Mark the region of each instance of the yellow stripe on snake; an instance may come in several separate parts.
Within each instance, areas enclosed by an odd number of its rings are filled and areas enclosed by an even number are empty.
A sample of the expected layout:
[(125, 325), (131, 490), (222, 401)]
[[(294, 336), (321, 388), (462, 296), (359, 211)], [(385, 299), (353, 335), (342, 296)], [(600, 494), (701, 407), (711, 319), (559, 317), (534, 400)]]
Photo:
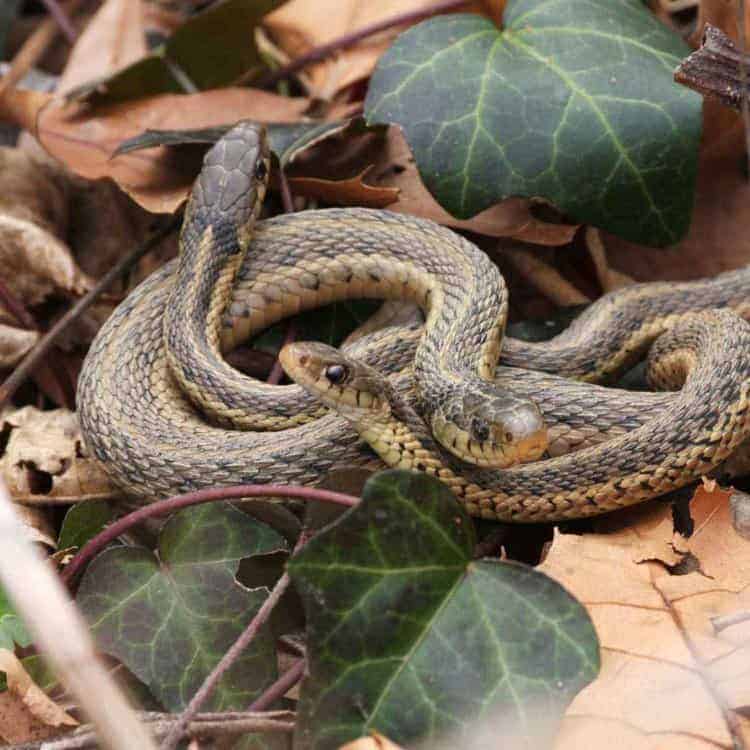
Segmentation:
[[(549, 521), (595, 515), (647, 499), (692, 482), (725, 459), (750, 433), (750, 327), (726, 306), (746, 315), (750, 272), (745, 269), (700, 282), (638, 285), (602, 297), (553, 340), (535, 345), (503, 336), (508, 301), (501, 275), (483, 253), (458, 235), (431, 222), (384, 211), (337, 209), (301, 212), (253, 224), (265, 189), (268, 153), (261, 130), (241, 123), (210, 150), (187, 207), (179, 263), (169, 263), (140, 285), (115, 311), (93, 342), (79, 379), (78, 409), (86, 446), (124, 490), (144, 502), (184, 491), (243, 483), (316, 483), (337, 466), (382, 466), (357, 433), (367, 436), (388, 463), (431, 471), (450, 484), (472, 515), (511, 521)], [(284, 364), (314, 395), (297, 386), (268, 386), (244, 377), (225, 364), (220, 353), (283, 317), (334, 301), (358, 296), (415, 300), (427, 313), (422, 336), (403, 329), (374, 333), (340, 356), (326, 348), (291, 346), (284, 354)], [(665, 332), (652, 353), (653, 370), (671, 380), (686, 376), (679, 393), (632, 393), (574, 381), (611, 379), (636, 360)], [(463, 465), (443, 448), (482, 464), (533, 458), (545, 447), (539, 412), (548, 426), (552, 453), (584, 446), (573, 453), (501, 470)], [(385, 381), (366, 364), (394, 373), (413, 358), (413, 368)], [(344, 415), (320, 413), (318, 398)], [(221, 422), (211, 423), (190, 399)]]

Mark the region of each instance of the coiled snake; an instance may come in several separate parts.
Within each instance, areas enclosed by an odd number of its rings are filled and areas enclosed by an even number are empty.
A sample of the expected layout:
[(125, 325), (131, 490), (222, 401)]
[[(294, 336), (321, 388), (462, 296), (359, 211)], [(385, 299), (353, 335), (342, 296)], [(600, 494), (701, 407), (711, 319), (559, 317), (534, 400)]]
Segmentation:
[[(501, 277), (482, 253), (457, 235), (428, 221), (381, 211), (346, 209), (308, 211), (252, 224), (262, 198), (268, 154), (259, 129), (241, 123), (211, 149), (190, 200), (181, 239), (182, 268), (170, 262), (142, 283), (113, 313), (93, 342), (78, 381), (78, 409), (86, 447), (127, 492), (144, 500), (207, 487), (255, 482), (313, 483), (340, 465), (380, 465), (346, 421), (354, 422), (390, 463), (424, 468), (447, 480), (474, 515), (513, 521), (549, 521), (597, 514), (652, 497), (694, 480), (728, 456), (750, 433), (747, 398), (750, 381), (750, 327), (731, 311), (694, 312), (731, 306), (744, 315), (750, 272), (743, 270), (695, 283), (639, 285), (602, 298), (552, 341), (534, 345), (502, 336), (507, 303)], [(221, 352), (278, 319), (334, 300), (365, 296), (413, 299), (427, 311), (427, 322), (414, 359), (415, 397), (407, 375), (395, 376), (387, 391), (370, 394), (388, 401), (388, 429), (411, 436), (382, 445), (382, 420), (346, 411), (364, 390), (342, 386), (328, 405), (345, 410), (347, 419), (331, 413), (293, 427), (282, 426), (320, 412), (315, 399), (299, 387), (252, 384), (222, 362)], [(679, 394), (627, 393), (565, 379), (600, 380), (614, 376), (640, 356), (661, 333), (678, 330), (657, 347), (667, 370), (693, 365)], [(394, 372), (414, 353), (414, 333), (388, 330), (361, 341), (338, 363), (360, 374), (358, 359)], [(445, 447), (478, 463), (534, 457), (544, 448), (535, 401), (548, 424), (553, 452), (582, 445), (578, 452), (499, 471), (464, 467), (433, 443), (413, 407), (424, 413)], [(201, 417), (189, 396), (225, 423), (240, 423), (248, 412), (255, 426), (282, 428), (277, 433), (230, 429)], [(305, 375), (299, 374), (306, 387), (322, 395)], [(501, 367), (492, 373), (501, 343)]]

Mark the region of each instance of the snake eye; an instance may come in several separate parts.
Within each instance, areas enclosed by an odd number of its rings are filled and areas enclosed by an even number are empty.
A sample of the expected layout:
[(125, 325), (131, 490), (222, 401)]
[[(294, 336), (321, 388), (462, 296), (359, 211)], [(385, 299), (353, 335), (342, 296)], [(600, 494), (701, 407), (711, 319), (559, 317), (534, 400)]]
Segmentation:
[(473, 437), (480, 442), (483, 442), (487, 440), (490, 432), (489, 425), (483, 420), (476, 418), (472, 422), (472, 429)]
[(259, 181), (263, 181), (266, 177), (268, 173), (268, 168), (264, 159), (257, 162), (255, 169), (255, 178)]
[(338, 385), (344, 382), (348, 376), (348, 368), (343, 365), (337, 364), (326, 367), (324, 374), (327, 380), (334, 385)]

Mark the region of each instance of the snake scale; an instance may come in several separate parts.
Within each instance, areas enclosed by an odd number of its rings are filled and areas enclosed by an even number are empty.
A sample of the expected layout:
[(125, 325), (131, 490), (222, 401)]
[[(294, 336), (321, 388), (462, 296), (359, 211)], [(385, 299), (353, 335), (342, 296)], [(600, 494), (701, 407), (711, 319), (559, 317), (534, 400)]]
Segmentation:
[[(750, 327), (726, 306), (746, 315), (750, 272), (745, 269), (693, 283), (637, 285), (601, 298), (553, 340), (537, 345), (502, 336), (507, 303), (501, 277), (481, 252), (449, 230), (416, 217), (362, 209), (330, 209), (277, 217), (253, 225), (263, 191), (256, 163), (268, 160), (255, 127), (240, 124), (210, 151), (189, 204), (181, 239), (181, 253), (191, 246), (199, 269), (181, 273), (172, 261), (144, 281), (115, 311), (92, 343), (79, 379), (78, 408), (85, 444), (120, 486), (142, 502), (195, 489), (244, 483), (314, 483), (340, 465), (382, 466), (350, 425), (363, 417), (330, 413), (292, 427), (296, 414), (317, 415), (316, 396), (297, 386), (247, 386), (247, 380), (223, 364), (220, 353), (280, 318), (336, 300), (363, 296), (412, 299), (427, 311), (426, 332), (419, 339), (404, 330), (379, 332), (357, 344), (341, 361), (346, 368), (398, 369), (415, 352), (416, 394), (406, 373), (394, 376), (388, 410), (416, 440), (390, 442), (403, 453), (388, 462), (433, 471), (454, 488), (472, 515), (512, 521), (549, 521), (598, 514), (652, 497), (690, 482), (723, 460), (750, 434), (747, 397), (750, 386)], [(583, 446), (573, 454), (499, 470), (463, 466), (434, 443), (414, 409), (427, 412), (431, 427), (443, 428), (442, 442), (455, 452), (467, 451), (481, 464), (476, 445), (491, 431), (474, 398), (476, 390), (501, 422), (499, 458), (532, 457), (540, 448), (534, 401), (549, 427), (552, 452)], [(680, 371), (687, 381), (679, 393), (628, 393), (581, 382), (610, 379), (640, 357), (664, 331), (677, 330), (658, 346), (665, 367)], [(277, 432), (232, 429), (207, 420), (190, 400), (196, 400), (231, 424), (245, 411), (243, 389), (251, 393), (250, 412), (281, 427)], [(172, 332), (173, 323), (201, 321), (197, 341), (183, 347)], [(224, 252), (210, 285), (200, 264)], [(257, 157), (250, 161), (236, 142), (249, 139)], [(195, 279), (187, 304), (175, 315), (180, 297)], [(365, 426), (363, 433), (380, 422), (372, 413)], [(341, 398), (327, 403), (335, 409), (346, 405)], [(414, 449), (431, 464), (414, 461)], [(247, 199), (242, 187), (257, 186)], [(457, 255), (470, 258), (456, 269)]]

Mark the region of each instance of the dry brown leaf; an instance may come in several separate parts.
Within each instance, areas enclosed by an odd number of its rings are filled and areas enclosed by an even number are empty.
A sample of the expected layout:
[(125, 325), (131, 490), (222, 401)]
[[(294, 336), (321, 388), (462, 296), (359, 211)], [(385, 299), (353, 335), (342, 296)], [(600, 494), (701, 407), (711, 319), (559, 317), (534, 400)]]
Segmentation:
[[(375, 3), (370, 0), (291, 0), (264, 18), (264, 25), (272, 35), (275, 42), (290, 58), (300, 57), (311, 49), (358, 30), (363, 27), (403, 13), (419, 9), (425, 6), (424, 0), (381, 0)], [(305, 75), (311, 93), (315, 98), (330, 99), (338, 91), (353, 83), (369, 76), (378, 59), (402, 28), (393, 29), (362, 41), (355, 46), (342, 51), (336, 56), (306, 68)]]
[(216, 126), (247, 118), (268, 122), (298, 121), (308, 106), (308, 99), (278, 96), (258, 89), (225, 88), (184, 95), (166, 94), (91, 110), (82, 105), (65, 105), (47, 95), (18, 90), (10, 92), (0, 100), (0, 118), (5, 117), (34, 133), (46, 150), (75, 173), (90, 180), (109, 176), (143, 207), (152, 212), (171, 212), (183, 201), (201, 164), (202, 151), (157, 148), (133, 152), (112, 159), (111, 155), (121, 142), (148, 129), (184, 129)]
[(357, 739), (342, 746), (338, 750), (402, 750), (401, 746), (397, 745), (384, 736), (377, 732), (373, 732), (370, 736)]
[(602, 647), (602, 674), (575, 699), (566, 716), (556, 750), (607, 746), (633, 750), (681, 748), (733, 748), (733, 737), (750, 741), (750, 729), (736, 712), (750, 701), (750, 629), (747, 622), (716, 632), (711, 618), (750, 609), (750, 543), (733, 530), (726, 493), (699, 489), (691, 506), (696, 529), (691, 539), (679, 541), (683, 551), (676, 554), (669, 506), (653, 503), (597, 522), (595, 534), (557, 536), (541, 569), (561, 583), (586, 606), (594, 622)]
[(32, 680), (17, 657), (10, 650), (0, 649), (0, 670), (6, 674), (7, 691), (0, 693), (0, 735), (6, 742), (13, 743), (36, 741), (58, 734), (60, 727), (78, 727), (78, 722), (49, 698)]
[(95, 79), (108, 76), (146, 55), (147, 49), (143, 24), (143, 13), (141, 0), (106, 0), (88, 24), (71, 51), (64, 71), (58, 84), (58, 92), (65, 93), (76, 87)]
[(62, 289), (74, 293), (81, 293), (91, 286), (91, 279), (78, 268), (64, 240), (68, 225), (68, 185), (60, 177), (59, 170), (18, 149), (2, 148), (0, 152), (0, 270), (3, 280), (18, 299), (28, 306), (42, 302), (54, 289)]
[(3, 323), (0, 323), (0, 369), (9, 369), (13, 367), (28, 353), (38, 340), (40, 334), (36, 331), (27, 330)]
[(2, 416), (2, 430), (8, 437), (5, 450), (0, 461), (0, 474), (6, 483), (14, 500), (20, 503), (36, 504), (69, 503), (92, 499), (112, 499), (120, 495), (96, 461), (85, 456), (79, 428), (75, 413), (62, 409), (44, 411), (28, 406), (17, 410), (7, 410)]
[[(275, 42), (289, 58), (297, 58), (314, 48), (369, 26), (406, 13), (421, 10), (428, 5), (424, 0), (382, 0), (375, 2), (368, 0), (291, 0), (264, 18), (264, 25), (272, 35)], [(304, 72), (304, 78), (313, 97), (325, 100), (331, 99), (335, 94), (350, 85), (369, 77), (378, 59), (407, 25), (402, 25), (369, 37), (351, 47), (342, 50), (335, 56), (307, 67)], [(504, 0), (485, 0), (460, 10), (465, 11), (471, 9), (488, 14), (495, 19), (501, 14)]]
[(375, 208), (384, 208), (398, 200), (399, 188), (389, 187), (375, 187), (364, 182), (364, 178), (371, 172), (373, 166), (368, 166), (359, 174), (348, 179), (340, 180), (328, 180), (320, 178), (302, 177), (291, 178), (289, 182), (293, 191), (307, 197), (321, 200), (334, 205), (353, 206), (361, 206)]
[(532, 203), (529, 199), (512, 198), (489, 208), (469, 220), (459, 220), (447, 213), (435, 200), (423, 185), (415, 161), (399, 128), (390, 126), (384, 147), (379, 147), (370, 182), (378, 186), (399, 189), (399, 200), (389, 208), (394, 211), (430, 219), (444, 225), (494, 237), (511, 237), (536, 244), (556, 246), (566, 244), (571, 241), (579, 225), (552, 224), (537, 219), (532, 212)]

